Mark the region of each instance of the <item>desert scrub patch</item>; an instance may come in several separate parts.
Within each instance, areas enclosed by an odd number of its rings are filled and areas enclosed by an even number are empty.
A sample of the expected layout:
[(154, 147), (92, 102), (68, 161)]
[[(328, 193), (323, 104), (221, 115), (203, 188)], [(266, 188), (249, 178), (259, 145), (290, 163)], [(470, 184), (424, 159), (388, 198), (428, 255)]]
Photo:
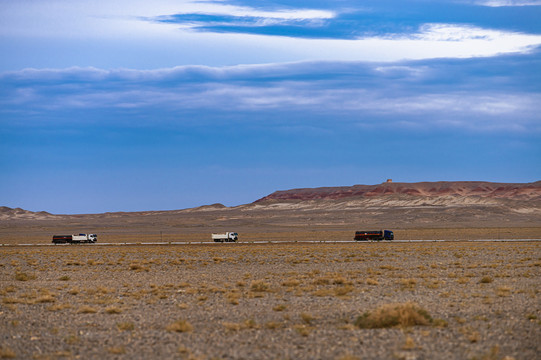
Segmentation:
[(123, 312), (122, 308), (115, 306), (110, 306), (105, 308), (105, 312), (109, 314), (119, 314)]
[(253, 319), (249, 319), (247, 320), (239, 323), (231, 322), (223, 322), (222, 325), (226, 330), (233, 331), (239, 331), (245, 329), (254, 329), (259, 327)]
[(234, 305), (238, 305), (239, 303), (240, 294), (236, 292), (229, 292), (225, 294), (225, 297), (230, 304)]
[(300, 285), (301, 282), (297, 279), (286, 279), (286, 280), (282, 282), (282, 286), (289, 287), (294, 287)]
[(343, 297), (354, 291), (355, 288), (353, 286), (349, 285), (343, 285), (345, 286), (340, 286), (335, 288), (333, 291), (335, 296), (339, 297)]
[(35, 300), (35, 303), (50, 303), (55, 302), (55, 300), (54, 296), (49, 294), (46, 294), (39, 297)]
[(416, 348), (416, 345), (412, 337), (411, 336), (407, 336), (405, 340), (405, 342), (402, 346), (402, 349), (405, 350), (412, 350)]
[(62, 310), (71, 308), (71, 304), (66, 303), (64, 304), (54, 304), (48, 307), (47, 310), (53, 312)]
[(301, 312), (300, 317), (303, 321), (305, 323), (309, 325), (311, 325), (311, 323), (315, 318), (311, 314), (307, 313), (302, 313)]
[(370, 312), (366, 312), (355, 320), (355, 325), (363, 329), (385, 328), (396, 327), (409, 327), (419, 325), (428, 325), (432, 323), (432, 319), (426, 310), (413, 303), (405, 303), (401, 304), (389, 304), (383, 305)]
[(436, 289), (440, 288), (440, 286), (441, 282), (437, 280), (433, 280), (433, 281), (427, 282), (426, 281), (425, 286), (430, 289)]
[(313, 329), (314, 328), (305, 324), (298, 324), (293, 326), (294, 330), (299, 334), (304, 337), (307, 337)]
[(80, 288), (76, 287), (75, 287), (68, 290), (68, 294), (72, 295), (76, 295), (80, 293)]
[(106, 294), (115, 292), (115, 289), (106, 287), (104, 286), (98, 286), (96, 289), (97, 292), (101, 294)]
[(403, 288), (411, 289), (415, 288), (417, 284), (417, 280), (413, 278), (408, 278), (410, 279), (404, 279), (400, 280), (400, 284), (402, 287)]
[(506, 286), (501, 286), (496, 289), (496, 294), (500, 297), (506, 297), (511, 295), (512, 290), (510, 287)]
[(282, 322), (270, 321), (264, 324), (265, 328), (270, 329), (272, 330), (277, 329), (284, 327), (284, 325)]
[(374, 286), (379, 285), (379, 283), (377, 279), (372, 278), (368, 278), (367, 280), (366, 278), (366, 282), (368, 285), (372, 285)]
[(33, 274), (28, 274), (24, 272), (16, 272), (15, 277), (16, 280), (19, 281), (27, 281), (36, 279), (36, 276)]
[(332, 284), (338, 285), (342, 285), (349, 284), (347, 281), (347, 279), (341, 276), (337, 276), (332, 278)]
[(0, 346), (0, 358), (5, 359), (6, 359), (16, 358), (17, 355), (16, 354), (13, 350), (8, 347), (2, 346)]
[(133, 323), (131, 322), (120, 322), (116, 324), (118, 330), (121, 331), (131, 331), (135, 329), (135, 327)]
[(314, 285), (329, 285), (331, 283), (331, 279), (327, 277), (320, 277), (316, 279), (313, 282)]
[(170, 324), (166, 327), (166, 330), (170, 332), (177, 332), (182, 333), (189, 332), (193, 331), (193, 327), (188, 321), (183, 319), (180, 319)]
[(480, 279), (479, 283), (483, 284), (492, 283), (493, 281), (492, 277), (488, 276), (484, 276)]
[(26, 301), (23, 299), (12, 297), (5, 297), (2, 299), (2, 303), (5, 304), (14, 304), (23, 303)]
[(269, 292), (270, 290), (270, 285), (262, 280), (255, 280), (257, 281), (252, 281), (250, 288), (251, 291), (254, 292)]
[(132, 263), (131, 265), (130, 263), (129, 269), (137, 272), (141, 272), (144, 271), (149, 272), (150, 270), (150, 268), (148, 267), (146, 267), (138, 263)]
[(338, 357), (337, 360), (359, 360), (362, 359), (352, 354), (348, 353)]
[(0, 295), (7, 295), (5, 294), (16, 292), (17, 288), (16, 287), (12, 285), (9, 285), (7, 286), (1, 290), (0, 291)]
[(84, 305), (78, 308), (77, 313), (87, 314), (96, 313), (97, 313), (98, 310), (97, 309), (87, 305)]
[(273, 311), (275, 311), (280, 312), (285, 310), (286, 309), (286, 305), (282, 304), (278, 304), (280, 305), (277, 305), (273, 307)]
[(126, 350), (124, 346), (114, 346), (116, 347), (112, 347), (108, 348), (108, 352), (111, 354), (118, 355), (125, 354), (126, 352)]

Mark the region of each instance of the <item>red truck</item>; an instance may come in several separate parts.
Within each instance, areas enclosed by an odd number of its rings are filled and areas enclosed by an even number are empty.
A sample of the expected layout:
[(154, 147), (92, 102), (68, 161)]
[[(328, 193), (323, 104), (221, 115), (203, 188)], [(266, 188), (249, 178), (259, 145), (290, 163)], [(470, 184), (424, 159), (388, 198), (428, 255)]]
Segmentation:
[(357, 241), (380, 240), (392, 240), (394, 239), (394, 235), (392, 231), (388, 230), (380, 230), (378, 231), (356, 231), (355, 234), (354, 240)]

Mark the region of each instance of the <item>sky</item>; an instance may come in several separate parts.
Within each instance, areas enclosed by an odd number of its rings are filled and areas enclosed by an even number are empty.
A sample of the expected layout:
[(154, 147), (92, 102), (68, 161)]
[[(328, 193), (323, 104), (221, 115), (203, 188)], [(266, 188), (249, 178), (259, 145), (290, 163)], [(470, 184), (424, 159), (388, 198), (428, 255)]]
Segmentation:
[(233, 206), (252, 202), (279, 189), (380, 183), (391, 177), (395, 182), (450, 181), (536, 182), (541, 178), (541, 1), (533, 0), (302, 0), (222, 0), (208, 1), (186, 0), (0, 0), (0, 205), (61, 214), (180, 209), (215, 203)]

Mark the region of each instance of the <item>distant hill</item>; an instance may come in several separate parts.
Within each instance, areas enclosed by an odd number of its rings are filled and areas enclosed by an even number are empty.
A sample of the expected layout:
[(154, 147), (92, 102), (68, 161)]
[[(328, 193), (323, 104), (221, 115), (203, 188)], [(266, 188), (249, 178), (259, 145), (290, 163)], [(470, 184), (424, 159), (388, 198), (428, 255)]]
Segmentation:
[(446, 228), (514, 227), (541, 227), (541, 181), (530, 183), (498, 183), (470, 181), (451, 182), (385, 183), (374, 185), (361, 185), (284, 190), (275, 192), (251, 203), (232, 207), (215, 204), (180, 210), (100, 213), (102, 214), (55, 215), (44, 212), (32, 212), (18, 208), (0, 207), (0, 220), (4, 221), (0, 227), (0, 237), (4, 234), (32, 233), (37, 236), (45, 233), (76, 232), (112, 233), (127, 232), (140, 234), (181, 233), (194, 233), (220, 231), (289, 231), (293, 229), (305, 229), (406, 228)]
[(358, 185), (338, 187), (307, 188), (277, 191), (254, 202), (258, 203), (297, 200), (301, 201), (312, 200), (330, 200), (360, 198), (386, 197), (392, 195), (405, 195), (417, 197), (447, 197), (451, 196), (462, 197), (474, 197), (519, 200), (541, 199), (541, 181), (530, 183), (497, 183), (477, 181), (467, 181), (445, 182), (436, 182), (400, 183), (389, 182), (375, 185)]
[(0, 206), (0, 220), (21, 219), (31, 219), (36, 220), (43, 219), (54, 218), (54, 215), (44, 211), (34, 212), (26, 210), (19, 208), (12, 208), (4, 206)]

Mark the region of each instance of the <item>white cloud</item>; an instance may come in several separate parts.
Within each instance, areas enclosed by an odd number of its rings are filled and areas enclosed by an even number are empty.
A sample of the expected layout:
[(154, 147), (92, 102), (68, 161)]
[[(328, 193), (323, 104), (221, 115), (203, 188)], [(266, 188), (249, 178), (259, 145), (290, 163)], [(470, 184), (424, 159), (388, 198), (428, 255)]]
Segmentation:
[(198, 2), (190, 4), (190, 2), (184, 6), (182, 10), (172, 14), (202, 14), (223, 15), (241, 17), (254, 17), (270, 19), (281, 19), (285, 20), (302, 19), (329, 19), (336, 16), (335, 12), (325, 10), (311, 9), (293, 9), (270, 11), (262, 11), (251, 7), (241, 6), (226, 5), (215, 3), (205, 3)]
[(493, 7), (499, 7), (520, 6), (539, 6), (541, 5), (541, 1), (537, 0), (480, 0), (482, 1), (477, 1), (477, 4), (484, 6)]
[[(21, 52), (10, 60), (13, 65), (41, 67), (40, 63), (57, 64), (53, 67), (82, 66), (92, 65), (107, 68), (129, 67), (142, 68), (170, 67), (183, 64), (224, 65), (228, 64), (286, 62), (314, 60), (347, 61), (395, 61), (405, 59), (488, 57), (508, 53), (526, 52), (541, 44), (541, 36), (455, 24), (425, 24), (417, 33), (397, 36), (366, 37), (357, 39), (313, 39), (279, 36), (193, 32), (176, 24), (149, 21), (145, 19), (166, 14), (188, 14), (199, 13), (259, 17), (264, 21), (277, 22), (295, 19), (323, 20), (336, 16), (332, 11), (305, 9), (262, 11), (255, 8), (184, 0), (163, 0), (150, 2), (141, 0), (105, 1), (29, 0), (0, 3), (0, 32), (9, 43), (18, 44), (13, 50)], [(34, 52), (32, 57), (26, 56), (36, 48), (36, 38), (44, 48)], [(55, 56), (46, 52), (53, 49)]]
[[(246, 113), (267, 114), (263, 117), (269, 119), (269, 114), (305, 114), (308, 119), (313, 115), (325, 117), (329, 127), (341, 123), (356, 123), (374, 126), (416, 126), (420, 128), (452, 127), (478, 130), (541, 131), (537, 107), (541, 100), (541, 94), (522, 90), (520, 85), (511, 86), (509, 79), (504, 81), (501, 74), (491, 83), (493, 76), (485, 74), (474, 76), (467, 68), (469, 62), (463, 66), (455, 64), (453, 68), (430, 63), (410, 64), (314, 63), (277, 64), (215, 68), (200, 66), (188, 66), (149, 71), (84, 69), (73, 68), (64, 70), (29, 70), (0, 74), (0, 81), (3, 85), (0, 106), (5, 112), (16, 111), (48, 112), (109, 110), (118, 111), (133, 109), (151, 121), (159, 114), (166, 113), (175, 118), (186, 112), (195, 112), (199, 114), (193, 121), (204, 119), (208, 113), (233, 114), (238, 121), (244, 121)], [(284, 122), (281, 116), (271, 116), (275, 122)], [(301, 124), (310, 124), (311, 120), (301, 119)], [(446, 80), (434, 81), (443, 75)], [(256, 123), (259, 117), (250, 115)]]
[(87, 1), (51, 0), (46, 1), (38, 0), (0, 2), (0, 30), (3, 35), (20, 35), (24, 36), (74, 38), (87, 37), (149, 36), (153, 34), (163, 36), (167, 34), (171, 36), (179, 36), (179, 24), (173, 24), (150, 22), (144, 19), (158, 17), (168, 14), (205, 14), (258, 17), (269, 21), (286, 20), (314, 20), (331, 18), (335, 16), (334, 12), (314, 9), (300, 9), (269, 11), (262, 11), (248, 7), (236, 6), (190, 0), (160, 0), (156, 1), (134, 0), (121, 0), (115, 1), (99, 0)]

